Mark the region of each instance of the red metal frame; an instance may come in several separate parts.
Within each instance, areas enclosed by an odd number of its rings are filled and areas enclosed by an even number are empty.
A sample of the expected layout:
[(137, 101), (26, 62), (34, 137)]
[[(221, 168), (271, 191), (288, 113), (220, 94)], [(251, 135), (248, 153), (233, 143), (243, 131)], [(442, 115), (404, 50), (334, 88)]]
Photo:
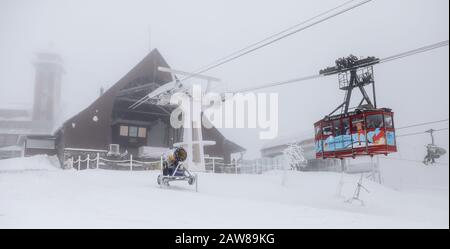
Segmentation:
[[(397, 152), (397, 144), (395, 138), (395, 134), (394, 113), (383, 109), (375, 110), (357, 112), (329, 117), (316, 123), (315, 126), (316, 158), (320, 159), (335, 158), (341, 159), (346, 158), (354, 158), (363, 156), (386, 155)], [(376, 115), (382, 115), (377, 117), (382, 123), (381, 127), (372, 127), (367, 121), (368, 117), (375, 119)], [(343, 140), (329, 144), (325, 142), (331, 136), (335, 137), (339, 137)], [(387, 132), (393, 133), (394, 145), (388, 145)], [(349, 126), (346, 130), (343, 121), (349, 119)], [(324, 127), (327, 132), (331, 123), (331, 133), (324, 134)], [(346, 143), (352, 145), (347, 148), (343, 148)], [(348, 136), (336, 136), (338, 130), (340, 134)], [(386, 124), (387, 120), (392, 121), (391, 125)], [(381, 144), (369, 143), (369, 141), (375, 142), (375, 140)], [(360, 138), (359, 144), (355, 139), (356, 137)], [(364, 122), (354, 122), (361, 119)], [(368, 139), (369, 134), (372, 134), (371, 139)], [(339, 122), (339, 127), (334, 126)], [(379, 134), (374, 134), (376, 129)], [(342, 146), (342, 148), (337, 148), (337, 145)], [(391, 119), (387, 119), (390, 115)], [(349, 142), (348, 138), (352, 139)], [(345, 137), (348, 139), (344, 141)]]

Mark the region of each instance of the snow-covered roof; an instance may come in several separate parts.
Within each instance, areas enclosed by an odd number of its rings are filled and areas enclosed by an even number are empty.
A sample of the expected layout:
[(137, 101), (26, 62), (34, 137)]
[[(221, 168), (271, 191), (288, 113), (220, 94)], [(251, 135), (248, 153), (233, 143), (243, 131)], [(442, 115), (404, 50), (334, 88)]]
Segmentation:
[(30, 106), (25, 104), (9, 103), (0, 103), (0, 121), (31, 121), (31, 113)]
[(15, 129), (7, 128), (0, 128), (0, 134), (4, 134), (19, 135), (49, 135), (49, 132), (32, 130), (30, 127), (30, 129), (26, 128), (13, 128)]
[(12, 118), (5, 117), (1, 117), (0, 115), (0, 121), (13, 121), (28, 122), (32, 120), (31, 117), (26, 116), (16, 117), (10, 117)]
[(11, 110), (30, 110), (32, 105), (28, 103), (6, 103), (2, 102), (1, 104), (0, 102), (0, 109)]
[(22, 151), (22, 147), (18, 146), (8, 146), (6, 147), (2, 147), (1, 146), (0, 151)]
[(310, 131), (304, 131), (291, 134), (287, 134), (279, 136), (277, 139), (272, 140), (264, 145), (261, 149), (263, 149), (262, 150), (271, 148), (284, 145), (291, 143), (298, 143), (307, 140), (312, 139), (314, 136), (314, 131), (312, 130)]

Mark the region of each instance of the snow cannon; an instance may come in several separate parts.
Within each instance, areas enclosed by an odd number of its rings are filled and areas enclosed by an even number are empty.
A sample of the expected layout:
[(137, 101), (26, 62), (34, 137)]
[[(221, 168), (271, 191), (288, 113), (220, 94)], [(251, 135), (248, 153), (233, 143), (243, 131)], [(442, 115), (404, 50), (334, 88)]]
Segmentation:
[(173, 152), (168, 155), (169, 160), (178, 162), (182, 162), (186, 161), (187, 157), (187, 153), (185, 149), (181, 147), (180, 148), (176, 148)]
[(188, 156), (187, 152), (184, 148), (180, 147), (176, 148), (167, 154), (162, 157), (163, 158), (162, 162), (161, 173), (157, 178), (157, 182), (160, 187), (165, 186), (170, 186), (170, 182), (177, 181), (187, 181), (190, 186), (195, 184), (197, 192), (197, 187), (198, 177), (196, 174), (192, 174), (186, 167), (185, 162)]

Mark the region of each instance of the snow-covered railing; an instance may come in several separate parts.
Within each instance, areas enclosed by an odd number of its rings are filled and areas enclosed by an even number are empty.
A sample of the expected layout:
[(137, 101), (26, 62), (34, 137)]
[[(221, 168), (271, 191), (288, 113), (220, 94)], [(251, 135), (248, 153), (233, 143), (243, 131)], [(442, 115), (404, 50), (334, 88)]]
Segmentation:
[(67, 151), (71, 151), (86, 152), (104, 153), (106, 153), (109, 151), (105, 150), (99, 150), (93, 149), (77, 148), (66, 148), (63, 150)]
[(206, 172), (213, 173), (238, 174), (238, 169), (236, 164), (235, 163), (229, 164), (224, 163), (224, 158), (218, 157), (205, 157), (205, 166)]
[(206, 172), (212, 173), (235, 174), (261, 174), (268, 171), (277, 170), (282, 170), (285, 163), (281, 159), (277, 158), (264, 158), (252, 160), (240, 160), (236, 162), (234, 161), (229, 164), (224, 163), (224, 158), (216, 157), (205, 157), (205, 166)]
[(224, 163), (223, 164), (224, 159), (219, 157), (205, 157), (205, 168), (207, 172), (209, 172), (216, 173), (216, 169), (223, 167)]
[(243, 160), (236, 163), (236, 171), (240, 174), (262, 174), (269, 171), (278, 170), (283, 170), (284, 168), (285, 162), (282, 160), (278, 158), (259, 158), (261, 159), (249, 160)]
[[(228, 164), (224, 163), (224, 159), (217, 157), (205, 157), (205, 166), (206, 172), (228, 174), (261, 174), (268, 171), (277, 170), (283, 170), (285, 162), (279, 159), (273, 158), (265, 158), (253, 160), (244, 160)], [(130, 159), (118, 160), (110, 159), (103, 157), (98, 153), (94, 156), (88, 154), (84, 157), (80, 156), (76, 157), (70, 157), (66, 160), (66, 164), (70, 167), (78, 170), (93, 169), (105, 169), (105, 168), (122, 170), (124, 169), (132, 171), (135, 170), (146, 170), (150, 169), (157, 170), (161, 170), (162, 160), (147, 162), (133, 159), (133, 155), (130, 155)]]
[(102, 168), (100, 166), (111, 164), (115, 166), (126, 167), (131, 171), (135, 168), (145, 168), (146, 165), (151, 166), (156, 166), (153, 168), (161, 168), (161, 161), (156, 161), (146, 162), (142, 161), (134, 160), (132, 155), (130, 155), (130, 159), (124, 160), (113, 160), (101, 157), (99, 152), (96, 156), (97, 157), (91, 158), (89, 153), (85, 159), (83, 159), (79, 155), (76, 161), (74, 157), (69, 158), (67, 163), (69, 164), (71, 168), (75, 168), (78, 170), (82, 170), (82, 164), (86, 164), (86, 169), (92, 169), (92, 165), (96, 169)]

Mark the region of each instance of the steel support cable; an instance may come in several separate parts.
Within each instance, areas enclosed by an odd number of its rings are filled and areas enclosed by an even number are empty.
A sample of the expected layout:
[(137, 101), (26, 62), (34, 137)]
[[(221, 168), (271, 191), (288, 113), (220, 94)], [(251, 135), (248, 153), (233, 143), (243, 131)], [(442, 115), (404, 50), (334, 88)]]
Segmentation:
[[(426, 46), (416, 49), (401, 53), (391, 56), (380, 59), (379, 64), (385, 63), (400, 59), (433, 50), (444, 47), (449, 45), (449, 40), (441, 42)], [(275, 83), (271, 83), (255, 87), (247, 88), (242, 90), (232, 91), (235, 92), (245, 92), (269, 88), (276, 86), (284, 85), (306, 81), (323, 77), (326, 75), (316, 74), (318, 75), (313, 75), (309, 76), (296, 78), (288, 80)]]
[[(185, 81), (198, 75), (206, 72), (230, 62), (274, 43), (305, 30), (322, 23), (335, 17), (343, 14), (361, 6), (374, 0), (365, 0), (361, 2), (346, 8), (309, 24), (303, 27), (299, 28), (281, 36), (276, 38), (275, 37), (284, 33), (292, 29), (292, 28), (300, 26), (329, 13), (342, 7), (353, 1), (350, 1), (333, 8), (322, 13), (299, 24), (291, 28), (285, 30), (269, 37), (253, 45), (259, 45), (253, 48), (252, 49), (252, 45), (240, 50), (242, 53), (234, 55), (239, 52), (232, 53), (230, 56), (222, 57), (226, 59), (222, 61), (219, 58), (219, 63), (209, 66), (188, 76), (178, 81), (179, 82)], [(128, 108), (134, 109), (146, 102), (149, 97), (147, 95), (141, 99)], [(268, 41), (268, 42), (261, 44), (264, 41)], [(251, 49), (247, 50), (247, 48), (251, 48)], [(272, 38), (276, 39), (271, 40)], [(233, 56), (230, 58), (228, 57)]]

